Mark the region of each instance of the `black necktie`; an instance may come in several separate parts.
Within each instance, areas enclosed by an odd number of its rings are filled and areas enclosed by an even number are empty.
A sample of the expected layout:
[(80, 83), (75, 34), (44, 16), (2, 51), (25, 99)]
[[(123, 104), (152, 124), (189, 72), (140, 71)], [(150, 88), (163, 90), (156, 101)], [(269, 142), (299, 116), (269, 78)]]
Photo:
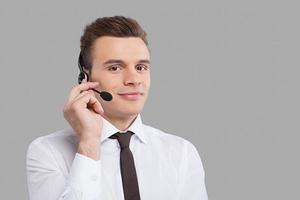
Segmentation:
[(125, 200), (140, 200), (140, 197), (138, 184), (135, 167), (133, 156), (131, 151), (129, 147), (130, 138), (134, 133), (130, 131), (125, 132), (127, 133), (122, 133), (118, 132), (108, 138), (114, 139), (118, 139), (121, 148), (120, 157), (120, 164), (122, 180), (124, 196)]

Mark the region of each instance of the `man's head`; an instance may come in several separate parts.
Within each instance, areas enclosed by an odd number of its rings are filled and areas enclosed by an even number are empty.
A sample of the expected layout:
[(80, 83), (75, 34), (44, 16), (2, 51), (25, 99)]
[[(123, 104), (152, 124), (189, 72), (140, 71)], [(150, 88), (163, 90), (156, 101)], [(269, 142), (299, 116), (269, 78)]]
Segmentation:
[[(89, 75), (89, 81), (98, 81), (100, 86), (95, 89), (102, 91), (109, 91), (113, 96), (113, 100), (109, 102), (103, 101), (97, 94), (96, 96), (103, 106), (106, 116), (116, 118), (121, 118), (135, 115), (141, 112), (147, 99), (150, 86), (150, 55), (146, 33), (134, 19), (119, 16), (109, 17), (99, 18), (85, 27), (84, 33), (81, 38), (81, 52), (83, 60), (83, 68)], [(137, 100), (130, 100), (119, 94), (129, 92), (138, 92), (142, 93)]]

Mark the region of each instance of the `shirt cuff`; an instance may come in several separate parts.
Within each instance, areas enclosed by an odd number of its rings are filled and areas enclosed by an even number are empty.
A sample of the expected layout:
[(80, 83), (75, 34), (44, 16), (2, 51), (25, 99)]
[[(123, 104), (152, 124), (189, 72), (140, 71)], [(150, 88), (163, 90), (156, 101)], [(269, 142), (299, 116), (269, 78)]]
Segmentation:
[(93, 159), (78, 153), (76, 153), (75, 157), (72, 164), (69, 175), (69, 182), (71, 186), (85, 194), (92, 194), (97, 193), (100, 191), (101, 169), (101, 159), (97, 161), (93, 160)]

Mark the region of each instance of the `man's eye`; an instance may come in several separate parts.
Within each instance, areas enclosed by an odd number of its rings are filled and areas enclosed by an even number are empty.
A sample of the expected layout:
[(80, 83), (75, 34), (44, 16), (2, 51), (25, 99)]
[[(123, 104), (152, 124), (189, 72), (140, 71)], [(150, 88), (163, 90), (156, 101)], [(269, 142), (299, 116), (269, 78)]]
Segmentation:
[(137, 65), (137, 69), (140, 70), (144, 70), (142, 69), (147, 70), (148, 68), (148, 66), (144, 65)]
[(117, 71), (118, 67), (119, 68), (121, 67), (118, 65), (114, 65), (108, 68), (110, 69), (107, 70), (112, 71)]

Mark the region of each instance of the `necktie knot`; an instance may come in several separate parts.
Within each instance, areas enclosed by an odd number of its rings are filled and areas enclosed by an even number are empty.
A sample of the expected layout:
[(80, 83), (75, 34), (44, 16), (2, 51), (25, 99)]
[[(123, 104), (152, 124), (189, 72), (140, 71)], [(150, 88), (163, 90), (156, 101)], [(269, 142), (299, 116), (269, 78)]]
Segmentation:
[(118, 132), (108, 138), (115, 139), (117, 139), (120, 145), (121, 149), (128, 148), (129, 148), (129, 145), (131, 137), (134, 133), (130, 131), (126, 131), (128, 132), (122, 133)]

